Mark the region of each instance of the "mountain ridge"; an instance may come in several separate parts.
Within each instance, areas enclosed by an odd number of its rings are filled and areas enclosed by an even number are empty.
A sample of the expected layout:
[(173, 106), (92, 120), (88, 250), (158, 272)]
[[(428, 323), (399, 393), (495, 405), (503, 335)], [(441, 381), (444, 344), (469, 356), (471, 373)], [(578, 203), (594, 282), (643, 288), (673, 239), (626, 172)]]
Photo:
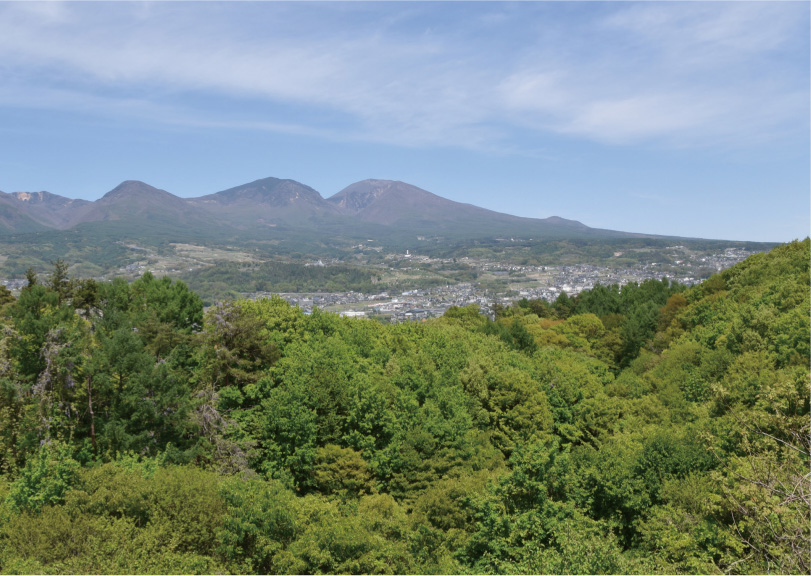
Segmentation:
[(347, 212), (364, 220), (384, 224), (392, 224), (412, 216), (419, 211), (423, 221), (443, 221), (470, 218), (500, 219), (507, 223), (545, 222), (550, 224), (572, 226), (588, 229), (589, 227), (578, 221), (565, 219), (558, 216), (541, 219), (526, 218), (483, 208), (472, 204), (453, 201), (407, 183), (399, 181), (368, 179), (350, 185), (326, 200)]
[(294, 180), (269, 177), (207, 195), (185, 199), (189, 204), (202, 208), (228, 224), (239, 229), (247, 229), (252, 224), (261, 227), (276, 226), (288, 224), (303, 225), (310, 221), (339, 214), (337, 210), (326, 202), (315, 189)]
[(79, 199), (72, 199), (45, 191), (27, 192), (0, 193), (4, 202), (10, 210), (19, 212), (38, 224), (46, 228), (65, 229), (73, 226), (77, 219), (93, 202)]
[(167, 238), (177, 233), (186, 238), (202, 235), (236, 238), (266, 238), (269, 234), (288, 238), (310, 234), (324, 242), (342, 238), (376, 237), (396, 241), (417, 237), (444, 238), (450, 240), (508, 237), (545, 238), (643, 236), (638, 234), (591, 228), (581, 222), (554, 216), (542, 220), (511, 215), (448, 199), (403, 181), (368, 179), (355, 182), (327, 199), (311, 187), (291, 179), (267, 177), (217, 192), (194, 197), (181, 197), (138, 180), (125, 180), (95, 201), (75, 200), (47, 192), (0, 194), (0, 234), (17, 234), (51, 229), (69, 230), (79, 226), (105, 226), (105, 234), (116, 234), (115, 223), (130, 236), (157, 233)]

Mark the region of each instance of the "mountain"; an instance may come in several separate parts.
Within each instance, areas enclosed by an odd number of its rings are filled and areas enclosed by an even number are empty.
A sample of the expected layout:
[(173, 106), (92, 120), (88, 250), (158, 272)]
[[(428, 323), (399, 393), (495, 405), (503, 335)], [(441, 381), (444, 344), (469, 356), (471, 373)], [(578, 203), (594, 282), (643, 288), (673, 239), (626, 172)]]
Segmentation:
[(324, 200), (319, 193), (310, 187), (290, 179), (281, 179), (269, 177), (198, 198), (189, 199), (196, 202), (213, 203), (221, 205), (231, 205), (243, 203), (251, 203), (257, 205), (265, 205), (280, 208), (284, 208), (296, 205), (303, 206), (315, 206), (323, 204)]
[[(92, 203), (85, 200), (75, 200), (44, 191), (38, 192), (16, 192), (9, 194), (2, 193), (2, 198), (0, 202), (23, 214), (38, 224), (44, 229), (50, 228), (65, 229), (71, 227), (81, 220), (83, 214)], [(0, 221), (0, 224), (21, 231), (21, 225), (18, 221), (14, 226), (6, 221)]]
[(249, 240), (320, 245), (351, 245), (360, 238), (375, 238), (384, 244), (399, 245), (413, 242), (416, 235), (458, 241), (489, 238), (521, 237), (535, 239), (632, 236), (636, 235), (589, 228), (582, 223), (557, 217), (542, 219), (521, 218), (446, 199), (404, 182), (372, 179), (354, 183), (326, 200), (313, 188), (289, 179), (265, 178), (211, 194), (192, 198), (182, 198), (139, 181), (126, 180), (96, 201), (74, 200), (46, 192), (0, 194), (0, 231), (10, 234), (73, 229), (80, 226), (94, 238), (160, 238), (166, 241), (217, 241), (240, 242)]
[(351, 185), (326, 200), (344, 212), (365, 221), (389, 225), (408, 219), (433, 220), (437, 221), (448, 220), (457, 220), (469, 215), (487, 211), (468, 204), (462, 204), (448, 200), (404, 182), (372, 179), (368, 179)]
[[(404, 182), (375, 179), (354, 183), (326, 200), (315, 189), (290, 179), (266, 178), (194, 198), (182, 198), (139, 181), (127, 180), (94, 201), (74, 200), (47, 192), (0, 193), (0, 271), (8, 277), (20, 277), (31, 265), (41, 270), (58, 258), (76, 263), (82, 274), (95, 277), (117, 272), (142, 258), (145, 246), (168, 267), (180, 265), (173, 244), (186, 244), (296, 260), (311, 256), (381, 263), (389, 253), (414, 251), (440, 258), (463, 256), (486, 257), (509, 254), (516, 262), (583, 262), (593, 258), (603, 261), (627, 252), (626, 260), (636, 261), (636, 250), (654, 245), (669, 246), (675, 239), (591, 228), (579, 222), (556, 217), (533, 219), (500, 213), (444, 198)], [(713, 241), (679, 238), (677, 243), (695, 242), (703, 248)], [(764, 249), (764, 244), (746, 249)], [(190, 262), (189, 269), (199, 266)]]
[(7, 232), (18, 232), (23, 233), (34, 232), (47, 229), (48, 227), (41, 224), (29, 216), (20, 204), (13, 194), (0, 192), (0, 231)]
[(556, 235), (564, 231), (571, 233), (590, 233), (592, 229), (577, 221), (554, 217), (543, 219), (530, 219), (496, 212), (475, 206), (446, 199), (407, 183), (396, 181), (369, 179), (351, 185), (326, 200), (342, 211), (363, 221), (432, 234), (445, 234), (455, 236), (511, 235), (528, 234), (537, 236)]
[(325, 201), (317, 191), (310, 187), (290, 179), (266, 178), (202, 197), (186, 199), (188, 204), (206, 211), (232, 226), (243, 230), (256, 226), (260, 227), (297, 224), (302, 225), (313, 221), (338, 215), (339, 211), (332, 205)]
[(187, 206), (183, 199), (139, 181), (128, 180), (122, 183), (95, 202), (83, 217), (81, 222), (141, 219), (139, 218), (175, 219), (188, 211)]
[(72, 227), (76, 222), (80, 221), (83, 215), (92, 204), (91, 202), (84, 200), (71, 199), (45, 191), (31, 193), (25, 192), (16, 192), (11, 195), (20, 203), (24, 212), (36, 221), (45, 226), (63, 229)]
[(123, 236), (134, 239), (160, 239), (171, 242), (213, 239), (223, 235), (224, 224), (210, 214), (191, 204), (187, 200), (139, 181), (130, 180), (123, 182), (98, 200), (91, 203), (74, 226), (93, 233), (94, 237), (118, 239)]

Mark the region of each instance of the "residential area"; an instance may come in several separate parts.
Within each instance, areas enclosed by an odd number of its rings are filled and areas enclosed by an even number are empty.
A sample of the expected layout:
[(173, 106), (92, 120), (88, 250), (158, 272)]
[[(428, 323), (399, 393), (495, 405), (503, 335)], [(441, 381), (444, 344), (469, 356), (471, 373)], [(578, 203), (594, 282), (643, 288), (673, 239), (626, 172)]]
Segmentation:
[[(524, 298), (553, 301), (563, 293), (572, 296), (598, 285), (640, 283), (650, 279), (660, 280), (664, 278), (687, 285), (698, 283), (710, 274), (723, 270), (747, 258), (752, 252), (738, 248), (729, 248), (716, 254), (692, 258), (686, 255), (683, 246), (673, 246), (671, 260), (651, 263), (635, 268), (617, 268), (589, 265), (555, 266), (523, 266), (464, 258), (465, 263), (478, 271), (482, 281), (413, 289), (400, 292), (386, 291), (370, 294), (354, 292), (293, 294), (283, 293), (279, 295), (308, 314), (316, 307), (351, 317), (367, 317), (392, 322), (406, 322), (442, 316), (449, 307), (476, 305), (483, 314), (492, 315), (494, 304), (509, 305)], [(448, 260), (436, 260), (407, 253), (403, 258), (430, 264), (447, 264)], [(267, 297), (271, 293), (254, 293), (245, 295), (252, 298)]]

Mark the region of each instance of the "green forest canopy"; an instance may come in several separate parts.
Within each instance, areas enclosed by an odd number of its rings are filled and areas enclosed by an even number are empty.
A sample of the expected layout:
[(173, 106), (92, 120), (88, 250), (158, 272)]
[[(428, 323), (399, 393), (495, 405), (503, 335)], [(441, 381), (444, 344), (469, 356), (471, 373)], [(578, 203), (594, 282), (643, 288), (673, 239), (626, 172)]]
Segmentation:
[(0, 350), (0, 571), (11, 573), (809, 573), (809, 243), (808, 239), (759, 254), (691, 289), (664, 281), (603, 287), (552, 303), (524, 300), (488, 319), (472, 308), (452, 308), (442, 318), (422, 323), (387, 325), (315, 311), (309, 317), (277, 297), (217, 305), (204, 314), (201, 300), (182, 283), (147, 274), (133, 283), (70, 279), (60, 261), (44, 281), (32, 275), (18, 298), (3, 290)]

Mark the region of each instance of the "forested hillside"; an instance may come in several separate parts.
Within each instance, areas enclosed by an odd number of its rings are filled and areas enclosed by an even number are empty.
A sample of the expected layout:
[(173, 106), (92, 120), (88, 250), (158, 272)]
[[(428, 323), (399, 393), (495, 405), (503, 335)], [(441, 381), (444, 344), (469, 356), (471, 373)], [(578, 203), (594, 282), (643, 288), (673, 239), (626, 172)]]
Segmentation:
[(133, 283), (70, 280), (61, 261), (46, 279), (33, 276), (18, 298), (3, 292), (0, 366), (0, 571), (17, 573), (809, 573), (809, 509), (809, 239), (759, 254), (689, 290), (666, 281), (603, 287), (552, 304), (526, 300), (488, 320), (472, 308), (452, 308), (442, 319), (390, 326), (316, 311), (308, 316), (279, 298), (221, 304), (204, 313), (201, 300), (182, 283), (146, 275)]

